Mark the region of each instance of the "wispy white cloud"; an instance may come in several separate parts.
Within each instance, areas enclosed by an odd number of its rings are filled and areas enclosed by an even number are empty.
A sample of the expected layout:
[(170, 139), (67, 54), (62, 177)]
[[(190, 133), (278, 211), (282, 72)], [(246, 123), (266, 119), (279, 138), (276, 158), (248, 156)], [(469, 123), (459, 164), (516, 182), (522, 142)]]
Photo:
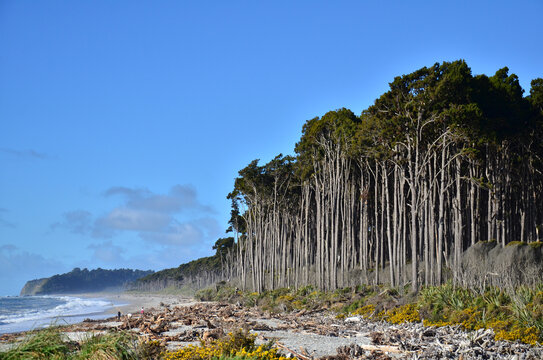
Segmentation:
[(204, 230), (193, 223), (175, 223), (165, 228), (161, 231), (149, 232), (141, 232), (140, 237), (145, 240), (167, 245), (190, 245), (200, 243), (204, 240)]
[(0, 148), (0, 152), (7, 154), (14, 157), (21, 158), (27, 158), (38, 159), (42, 160), (50, 157), (44, 153), (39, 152), (31, 149), (27, 150), (18, 150), (7, 148)]
[(189, 185), (174, 185), (167, 194), (155, 194), (144, 188), (135, 189), (124, 187), (113, 187), (105, 191), (104, 195), (107, 197), (118, 195), (123, 196), (126, 201), (125, 206), (130, 209), (171, 214), (191, 210), (196, 210), (207, 213), (214, 213), (213, 209), (200, 203), (197, 198), (197, 194), (195, 188)]
[(3, 252), (10, 253), (17, 250), (17, 247), (15, 245), (11, 244), (8, 244), (0, 246), (0, 253)]
[(64, 272), (68, 270), (66, 265), (56, 260), (46, 258), (41, 255), (24, 251), (12, 244), (7, 244), (0, 247), (0, 290), (4, 292), (0, 295), (17, 295), (27, 280), (51, 276), (55, 274)]
[(50, 225), (50, 229), (53, 230), (60, 228), (65, 228), (71, 233), (83, 235), (87, 234), (92, 231), (93, 225), (92, 215), (90, 212), (83, 210), (74, 210), (76, 211), (67, 212), (62, 215), (63, 219), (61, 221), (54, 223)]
[[(203, 238), (215, 230), (216, 222), (200, 220), (214, 213), (212, 208), (201, 203), (198, 199), (196, 189), (189, 185), (174, 185), (167, 194), (157, 194), (143, 188), (112, 187), (104, 192), (105, 197), (120, 196), (125, 200), (122, 205), (113, 209), (105, 215), (100, 217), (95, 221), (94, 235), (122, 231), (136, 231), (143, 240), (164, 244), (189, 244), (201, 242)], [(177, 220), (176, 215), (190, 218), (182, 222)]]
[[(73, 233), (100, 239), (110, 239), (124, 232), (132, 232), (138, 235), (144, 241), (168, 247), (180, 247), (205, 246), (221, 233), (217, 220), (211, 216), (215, 213), (211, 207), (201, 204), (193, 187), (188, 185), (176, 185), (171, 188), (167, 194), (157, 194), (143, 188), (111, 187), (103, 193), (107, 197), (121, 196), (122, 203), (101, 216), (95, 217), (87, 211), (80, 210), (64, 213), (62, 220), (51, 225), (52, 230), (65, 229)], [(114, 245), (110, 242), (101, 244), (107, 248)], [(98, 247), (91, 250), (97, 251)]]
[(210, 255), (211, 246), (180, 246), (176, 244), (165, 244), (152, 241), (133, 245), (141, 247), (141, 251), (129, 255), (127, 250), (121, 246), (116, 244), (116, 240), (112, 239), (104, 242), (98, 242), (88, 246), (92, 253), (88, 260), (80, 262), (75, 266), (93, 268), (98, 266), (106, 268), (128, 268), (144, 270), (152, 269), (157, 270), (179, 266), (181, 264), (197, 258)]
[[(86, 246), (89, 253), (88, 260), (81, 261), (75, 266), (112, 268), (127, 267), (137, 269), (153, 269), (157, 270), (178, 265), (198, 257), (207, 256), (211, 253), (211, 246), (222, 232), (212, 208), (201, 203), (194, 188), (188, 185), (175, 185), (166, 194), (155, 193), (143, 188), (113, 187), (106, 190), (103, 194), (107, 199), (118, 199), (118, 205), (111, 208), (104, 214), (98, 216), (85, 210), (77, 210), (64, 213), (60, 221), (50, 225), (51, 231), (66, 231), (86, 237), (93, 242)], [(134, 248), (127, 248), (126, 241), (132, 234), (135, 238), (133, 244)]]
[(120, 246), (114, 245), (112, 241), (110, 240), (105, 242), (94, 244), (89, 245), (88, 248), (93, 251), (92, 258), (94, 263), (97, 261), (106, 264), (122, 264), (126, 261), (122, 255), (124, 251)]
[(210, 251), (210, 247), (205, 248), (199, 247), (181, 247), (165, 246), (153, 251), (150, 251), (145, 254), (140, 254), (127, 259), (127, 266), (133, 268), (145, 269), (150, 268), (156, 270), (161, 270), (167, 268), (176, 267), (191, 260), (205, 256), (209, 256)]
[(97, 219), (95, 226), (108, 228), (112, 230), (150, 231), (159, 231), (165, 228), (171, 223), (172, 219), (171, 215), (145, 210), (141, 210), (124, 207), (120, 207), (112, 210), (105, 216)]
[(7, 213), (8, 211), (7, 209), (1, 208), (0, 209), (0, 226), (3, 227), (12, 228), (16, 228), (16, 225), (13, 223), (4, 219), (3, 213)]

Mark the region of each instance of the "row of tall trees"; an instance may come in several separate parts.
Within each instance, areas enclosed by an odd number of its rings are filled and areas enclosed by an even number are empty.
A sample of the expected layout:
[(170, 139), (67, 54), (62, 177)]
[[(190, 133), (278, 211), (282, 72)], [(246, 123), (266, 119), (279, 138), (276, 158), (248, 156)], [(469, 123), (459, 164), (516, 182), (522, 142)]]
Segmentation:
[(233, 190), (228, 196), (232, 203), (231, 231), (235, 232), (236, 242), (225, 257), (228, 278), (239, 277), (244, 287), (258, 291), (280, 287), (311, 284), (326, 290), (362, 283), (389, 283), (394, 286), (410, 284), (415, 291), (423, 284), (440, 284), (447, 276), (458, 277), (462, 251), (478, 241), (496, 240), (502, 247), (511, 241), (539, 242), (543, 216), (543, 79), (532, 80), (530, 95), (525, 97), (517, 77), (504, 68), (491, 77), (484, 75), (473, 76), (465, 61), (437, 64), (394, 79), (389, 90), (359, 116), (347, 109), (336, 110), (305, 122), (295, 157), (279, 155), (263, 166), (256, 160), (240, 171)]

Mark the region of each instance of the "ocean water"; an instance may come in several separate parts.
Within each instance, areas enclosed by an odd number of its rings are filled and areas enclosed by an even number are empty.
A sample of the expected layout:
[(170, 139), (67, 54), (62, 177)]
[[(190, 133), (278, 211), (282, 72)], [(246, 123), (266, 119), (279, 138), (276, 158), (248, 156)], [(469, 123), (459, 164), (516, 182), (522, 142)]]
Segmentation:
[(23, 297), (0, 297), (0, 334), (22, 331), (46, 327), (54, 324), (58, 325), (62, 325), (80, 322), (87, 318), (96, 319), (110, 317), (104, 312), (117, 305), (106, 299), (92, 298), (83, 298), (71, 296), (25, 296)]

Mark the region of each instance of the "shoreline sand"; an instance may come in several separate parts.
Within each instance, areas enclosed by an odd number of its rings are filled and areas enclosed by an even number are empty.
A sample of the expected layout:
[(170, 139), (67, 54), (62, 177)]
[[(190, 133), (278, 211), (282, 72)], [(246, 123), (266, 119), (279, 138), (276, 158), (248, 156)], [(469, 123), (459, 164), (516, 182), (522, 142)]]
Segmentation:
[(97, 292), (93, 293), (65, 294), (64, 295), (87, 298), (103, 299), (110, 302), (114, 305), (103, 313), (105, 315), (117, 315), (118, 310), (124, 315), (130, 313), (140, 313), (142, 306), (145, 310), (150, 309), (157, 309), (165, 305), (168, 306), (183, 305), (197, 301), (192, 298), (187, 296), (155, 293), (133, 292)]

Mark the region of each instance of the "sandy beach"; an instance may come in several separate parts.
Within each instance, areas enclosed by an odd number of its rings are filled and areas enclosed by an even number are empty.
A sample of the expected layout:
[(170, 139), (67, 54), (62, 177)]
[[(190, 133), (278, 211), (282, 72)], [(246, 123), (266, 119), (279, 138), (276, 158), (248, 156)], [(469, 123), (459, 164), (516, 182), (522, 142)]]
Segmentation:
[(153, 293), (123, 292), (98, 292), (94, 293), (86, 293), (69, 295), (79, 297), (104, 299), (113, 303), (113, 307), (107, 310), (105, 314), (117, 315), (119, 311), (123, 314), (134, 313), (140, 313), (142, 306), (145, 310), (156, 309), (165, 306), (173, 306), (190, 304), (196, 301), (192, 298), (181, 295), (176, 295)]

